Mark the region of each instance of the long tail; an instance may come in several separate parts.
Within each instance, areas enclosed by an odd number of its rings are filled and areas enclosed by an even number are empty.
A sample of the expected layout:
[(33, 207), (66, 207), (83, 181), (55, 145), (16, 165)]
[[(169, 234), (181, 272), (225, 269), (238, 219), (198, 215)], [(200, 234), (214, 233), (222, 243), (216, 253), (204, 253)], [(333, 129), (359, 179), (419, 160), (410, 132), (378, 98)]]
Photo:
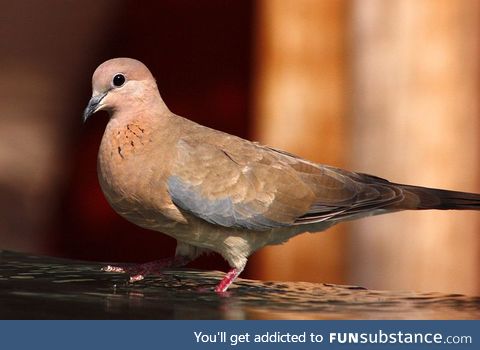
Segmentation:
[(454, 191), (408, 185), (396, 184), (396, 186), (400, 187), (403, 191), (405, 198), (399, 205), (402, 209), (432, 209), (447, 210), (451, 209), (464, 210), (480, 210), (480, 194)]

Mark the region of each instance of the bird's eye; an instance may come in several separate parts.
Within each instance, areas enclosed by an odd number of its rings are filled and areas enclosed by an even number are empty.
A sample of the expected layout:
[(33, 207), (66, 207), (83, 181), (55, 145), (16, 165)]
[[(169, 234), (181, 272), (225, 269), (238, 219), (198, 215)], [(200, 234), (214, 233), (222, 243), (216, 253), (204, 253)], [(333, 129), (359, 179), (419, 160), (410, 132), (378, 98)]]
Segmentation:
[(116, 87), (120, 87), (125, 83), (126, 79), (124, 75), (122, 74), (116, 74), (113, 79), (112, 82), (113, 86)]

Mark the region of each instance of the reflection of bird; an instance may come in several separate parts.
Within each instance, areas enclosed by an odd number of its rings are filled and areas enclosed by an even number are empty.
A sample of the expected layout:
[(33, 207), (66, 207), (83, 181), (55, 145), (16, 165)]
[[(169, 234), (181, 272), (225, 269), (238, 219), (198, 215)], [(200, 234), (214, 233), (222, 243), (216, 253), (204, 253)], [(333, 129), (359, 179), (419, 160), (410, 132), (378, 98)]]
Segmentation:
[[(126, 58), (118, 58), (107, 61), (98, 67), (92, 78), (93, 95), (84, 113), (84, 119), (99, 110), (106, 110), (111, 114), (101, 144), (98, 157), (98, 176), (104, 194), (115, 211), (128, 220), (142, 227), (162, 232), (175, 238), (178, 242), (175, 257), (168, 262), (146, 264), (137, 269), (132, 280), (136, 280), (153, 268), (185, 264), (204, 252), (213, 251), (219, 253), (228, 261), (231, 269), (215, 289), (223, 293), (243, 269), (249, 255), (265, 245), (279, 244), (300, 233), (321, 231), (341, 221), (408, 209), (480, 209), (480, 195), (397, 184), (373, 176), (351, 172), (302, 159), (294, 155), (249, 141), (199, 125), (170, 112), (160, 96), (154, 79), (148, 69), (139, 61)], [(115, 271), (124, 271), (120, 268), (109, 268)]]

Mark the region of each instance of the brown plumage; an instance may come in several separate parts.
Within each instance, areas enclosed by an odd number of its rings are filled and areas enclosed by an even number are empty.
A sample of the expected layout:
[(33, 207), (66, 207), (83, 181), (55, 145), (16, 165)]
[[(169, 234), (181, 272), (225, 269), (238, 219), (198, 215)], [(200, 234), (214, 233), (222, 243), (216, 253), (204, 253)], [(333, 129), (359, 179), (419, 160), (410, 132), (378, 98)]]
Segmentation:
[[(84, 114), (85, 119), (98, 110), (106, 110), (111, 114), (101, 144), (98, 157), (98, 172), (100, 184), (108, 201), (117, 213), (139, 226), (165, 233), (177, 239), (176, 257), (167, 266), (184, 264), (205, 251), (213, 251), (222, 255), (233, 268), (215, 289), (224, 292), (243, 269), (249, 255), (265, 245), (282, 243), (299, 233), (321, 231), (341, 221), (409, 209), (480, 209), (480, 195), (397, 184), (371, 175), (361, 174), (311, 162), (291, 154), (252, 142), (202, 126), (174, 114), (166, 106), (160, 96), (153, 76), (141, 62), (126, 58), (118, 58), (107, 61), (98, 67), (92, 78), (93, 94)], [(147, 269), (139, 269), (133, 280), (140, 279)], [(109, 268), (115, 271), (124, 271), (119, 268)]]

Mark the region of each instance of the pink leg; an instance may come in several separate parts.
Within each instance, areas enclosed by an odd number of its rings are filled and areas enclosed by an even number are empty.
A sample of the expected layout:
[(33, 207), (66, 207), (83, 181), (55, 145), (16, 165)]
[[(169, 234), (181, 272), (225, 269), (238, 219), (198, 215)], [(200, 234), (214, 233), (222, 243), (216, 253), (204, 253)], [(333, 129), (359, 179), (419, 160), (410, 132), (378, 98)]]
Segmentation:
[(107, 265), (100, 270), (108, 272), (127, 273), (131, 275), (129, 281), (132, 283), (138, 281), (143, 280), (146, 275), (153, 274), (157, 274), (162, 272), (166, 268), (175, 267), (179, 267), (187, 264), (190, 260), (189, 258), (182, 256), (176, 256), (172, 258), (167, 258), (149, 262), (142, 264), (122, 267), (118, 266)]
[(232, 268), (224, 277), (216, 287), (214, 292), (220, 293), (224, 293), (236, 278), (236, 277), (243, 271), (236, 268)]

